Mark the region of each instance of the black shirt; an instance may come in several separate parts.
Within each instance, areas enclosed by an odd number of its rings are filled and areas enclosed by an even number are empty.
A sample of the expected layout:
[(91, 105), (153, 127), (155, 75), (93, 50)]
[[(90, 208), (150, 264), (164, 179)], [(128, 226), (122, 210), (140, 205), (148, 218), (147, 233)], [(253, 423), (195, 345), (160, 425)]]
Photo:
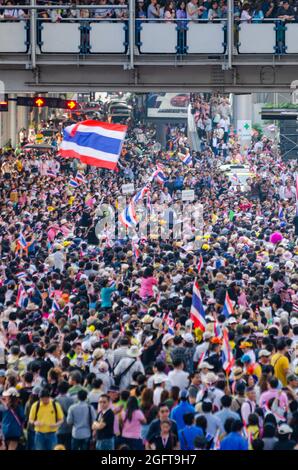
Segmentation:
[(277, 17), (284, 16), (291, 16), (295, 17), (295, 13), (293, 8), (290, 5), (288, 9), (283, 8), (285, 7), (280, 7), (277, 12)]
[[(155, 437), (160, 435), (160, 419), (157, 419), (151, 422), (147, 435), (147, 439), (149, 442), (153, 442), (152, 441)], [(170, 420), (172, 425), (171, 426), (171, 434), (172, 432), (177, 439), (178, 439), (178, 432), (177, 425), (175, 421)]]
[(96, 433), (96, 439), (98, 440), (109, 439), (114, 437), (114, 419), (115, 419), (113, 411), (109, 408), (105, 413), (100, 412), (97, 417), (97, 421), (100, 421), (101, 419), (105, 422), (106, 426), (101, 430), (97, 430)]
[(157, 451), (158, 450), (173, 450), (177, 443), (177, 439), (175, 435), (172, 433), (170, 433), (168, 438), (165, 444), (164, 444), (161, 436), (159, 435), (155, 436), (151, 439), (150, 444), (154, 444)]
[(293, 450), (296, 444), (296, 442), (292, 440), (279, 440), (279, 442), (278, 442), (274, 445), (273, 450), (279, 450), (284, 451), (289, 450)]

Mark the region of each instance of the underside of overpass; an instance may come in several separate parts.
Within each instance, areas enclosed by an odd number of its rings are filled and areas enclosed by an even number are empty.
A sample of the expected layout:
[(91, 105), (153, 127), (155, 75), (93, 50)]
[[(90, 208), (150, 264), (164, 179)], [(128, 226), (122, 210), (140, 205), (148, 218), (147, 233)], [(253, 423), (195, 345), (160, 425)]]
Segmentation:
[(19, 57), (0, 58), (0, 78), (7, 93), (32, 92), (62, 92), (66, 90), (70, 92), (111, 91), (119, 90), (140, 92), (163, 91), (213, 91), (241, 93), (250, 93), (260, 91), (273, 91), (282, 92), (289, 91), (291, 82), (298, 79), (298, 55), (282, 57), (275, 61), (265, 56), (235, 57), (231, 70), (225, 70), (225, 60), (221, 57), (188, 58), (183, 60), (178, 58), (149, 56), (136, 57), (133, 69), (129, 69), (129, 63), (126, 57), (91, 57), (46, 55), (39, 59), (34, 70), (30, 69), (30, 63)]

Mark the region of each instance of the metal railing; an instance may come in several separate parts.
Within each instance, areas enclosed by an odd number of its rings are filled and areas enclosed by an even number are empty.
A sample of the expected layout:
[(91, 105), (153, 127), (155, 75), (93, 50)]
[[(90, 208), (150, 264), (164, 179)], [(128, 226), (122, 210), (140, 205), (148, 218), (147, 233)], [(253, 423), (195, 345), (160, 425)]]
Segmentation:
[[(151, 36), (152, 43), (160, 41), (160, 47), (165, 49), (165, 54), (169, 53), (184, 56), (192, 53), (199, 54), (220, 54), (223, 58), (224, 68), (231, 69), (233, 65), (233, 58), (235, 54), (250, 53), (258, 53), (257, 49), (250, 52), (243, 52), (243, 38), (254, 27), (261, 31), (263, 25), (273, 25), (275, 36), (272, 52), (268, 46), (268, 53), (275, 55), (287, 54), (286, 33), (291, 22), (286, 22), (280, 19), (252, 20), (248, 23), (234, 16), (232, 0), (228, 0), (228, 7), (227, 18), (211, 20), (203, 19), (192, 20), (188, 19), (161, 19), (135, 18), (135, 0), (129, 0), (129, 6), (124, 5), (38, 5), (32, 0), (30, 5), (5, 6), (1, 9), (6, 11), (13, 10), (13, 17), (0, 18), (0, 27), (3, 22), (11, 24), (21, 22), (26, 32), (25, 36), (26, 54), (30, 54), (31, 68), (35, 70), (37, 63), (37, 54), (43, 54), (43, 34), (47, 24), (53, 24), (79, 24), (80, 38), (78, 49), (75, 53), (86, 55), (96, 53), (92, 48), (90, 37), (93, 24), (123, 24), (123, 49), (118, 47), (120, 54), (129, 54), (127, 68), (134, 69), (135, 54), (159, 53), (158, 47), (150, 52), (150, 47), (144, 47), (145, 30), (156, 29), (158, 36)], [(196, 30), (198, 31), (198, 43), (207, 39), (208, 44), (206, 50), (193, 47)], [(100, 17), (99, 10), (112, 11), (117, 13), (116, 17)], [(168, 29), (169, 38), (160, 39), (162, 34), (159, 30), (161, 26)], [(125, 17), (117, 17), (122, 10), (126, 12)], [(216, 34), (217, 47), (213, 47), (215, 39), (212, 29)], [(42, 17), (41, 12), (48, 12), (48, 18)], [(5, 53), (4, 47), (2, 43), (1, 54)], [(168, 40), (168, 50), (164, 45)], [(295, 47), (290, 47), (291, 51), (295, 51)], [(270, 34), (267, 41), (272, 41)], [(111, 53), (112, 47), (106, 52)], [(101, 55), (106, 51), (100, 50)], [(16, 11), (21, 12), (19, 16)], [(222, 26), (221, 30), (218, 25)]]

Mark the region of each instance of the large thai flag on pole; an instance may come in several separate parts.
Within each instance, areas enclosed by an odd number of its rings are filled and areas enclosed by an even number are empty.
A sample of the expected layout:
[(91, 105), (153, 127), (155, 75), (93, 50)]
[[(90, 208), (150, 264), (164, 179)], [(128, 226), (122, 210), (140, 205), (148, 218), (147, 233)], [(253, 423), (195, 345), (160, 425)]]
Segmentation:
[(194, 326), (194, 328), (198, 328), (202, 330), (204, 332), (206, 328), (205, 313), (199, 288), (198, 282), (196, 280), (194, 283), (193, 289), (192, 304), (190, 312), (190, 318), (193, 322)]
[(83, 163), (115, 171), (127, 130), (127, 126), (118, 124), (114, 124), (92, 120), (86, 120), (69, 126), (64, 129), (63, 138), (60, 148), (59, 153), (62, 157), (69, 158), (77, 158)]

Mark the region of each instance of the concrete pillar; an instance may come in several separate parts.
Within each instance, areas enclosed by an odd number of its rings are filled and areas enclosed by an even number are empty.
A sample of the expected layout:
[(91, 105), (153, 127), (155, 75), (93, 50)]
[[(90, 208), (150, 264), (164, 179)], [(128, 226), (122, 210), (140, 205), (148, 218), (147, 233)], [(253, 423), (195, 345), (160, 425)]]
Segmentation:
[[(16, 147), (17, 139), (17, 109), (16, 102), (14, 101), (10, 101), (9, 104), (10, 104), (9, 109), (10, 107), (10, 135), (12, 149)], [(11, 93), (10, 98), (16, 98), (16, 94), (12, 94)]]
[(23, 128), (28, 129), (29, 118), (28, 120), (29, 109), (27, 107), (19, 106), (17, 109), (17, 132), (18, 132)]
[(238, 95), (233, 95), (233, 117), (234, 125), (240, 138), (242, 146), (247, 146), (251, 142), (252, 120), (252, 94)]

